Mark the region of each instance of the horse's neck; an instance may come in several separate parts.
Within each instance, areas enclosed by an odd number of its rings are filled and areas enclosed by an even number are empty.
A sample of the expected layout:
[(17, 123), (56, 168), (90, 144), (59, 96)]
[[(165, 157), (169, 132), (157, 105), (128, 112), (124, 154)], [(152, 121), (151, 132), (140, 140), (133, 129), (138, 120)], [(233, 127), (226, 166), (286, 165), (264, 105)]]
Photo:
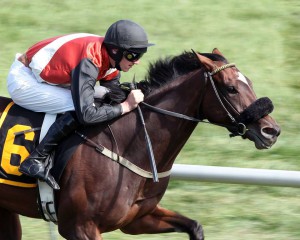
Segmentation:
[[(179, 77), (168, 84), (156, 90), (146, 99), (149, 103), (154, 105), (171, 111), (178, 112), (185, 114), (189, 114), (187, 113), (193, 114), (195, 107), (196, 102), (200, 95), (205, 83), (203, 78), (202, 71), (198, 70), (185, 75)], [(181, 102), (183, 104), (177, 104)]]
[[(157, 92), (150, 100), (152, 102), (158, 107), (171, 111), (195, 117), (198, 111), (202, 92), (201, 88), (203, 87), (201, 76), (201, 73), (198, 71), (185, 77), (181, 77)], [(156, 147), (157, 151), (161, 157), (160, 161), (165, 162), (163, 164), (172, 165), (177, 155), (184, 145), (192, 133), (196, 126), (196, 123), (169, 116), (162, 115), (158, 113), (150, 113), (153, 114), (159, 114), (156, 121), (152, 122), (150, 119), (147, 123), (147, 128), (152, 130), (152, 138), (153, 143)]]

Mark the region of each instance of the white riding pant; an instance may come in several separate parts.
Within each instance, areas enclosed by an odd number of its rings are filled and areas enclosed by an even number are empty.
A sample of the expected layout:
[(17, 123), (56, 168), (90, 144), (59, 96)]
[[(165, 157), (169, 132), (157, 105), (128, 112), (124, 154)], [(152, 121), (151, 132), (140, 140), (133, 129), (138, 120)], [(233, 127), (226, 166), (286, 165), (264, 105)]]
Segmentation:
[[(27, 109), (37, 112), (43, 112), (52, 114), (56, 114), (63, 113), (67, 111), (74, 111), (74, 106), (71, 94), (71, 90), (69, 88), (65, 88), (58, 85), (52, 85), (45, 82), (38, 82), (36, 78), (32, 72), (30, 68), (26, 67), (24, 64), (17, 60), (20, 54), (16, 54), (16, 58), (11, 67), (7, 79), (7, 85), (8, 91), (13, 101), (17, 104)], [(95, 86), (95, 98), (101, 98), (107, 93), (107, 89), (101, 86)]]

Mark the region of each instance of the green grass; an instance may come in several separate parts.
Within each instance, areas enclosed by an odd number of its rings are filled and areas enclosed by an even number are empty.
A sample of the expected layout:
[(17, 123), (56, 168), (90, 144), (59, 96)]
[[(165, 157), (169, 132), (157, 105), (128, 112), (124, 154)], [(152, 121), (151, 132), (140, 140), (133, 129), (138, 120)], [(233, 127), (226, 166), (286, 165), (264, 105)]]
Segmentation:
[[(295, 0), (258, 0), (246, 1), (230, 0), (226, 1), (216, 0), (168, 0), (155, 2), (148, 0), (116, 1), (68, 0), (32, 1), (0, 0), (0, 94), (7, 96), (5, 79), (16, 52), (23, 52), (32, 44), (42, 39), (56, 35), (74, 32), (86, 32), (102, 34), (111, 23), (122, 18), (129, 18), (143, 25), (147, 31), (151, 42), (156, 43), (143, 58), (141, 64), (132, 71), (123, 75), (123, 81), (131, 81), (135, 72), (137, 79), (142, 79), (146, 73), (149, 62), (168, 55), (175, 55), (192, 48), (201, 52), (209, 52), (217, 46), (231, 62), (235, 62), (241, 71), (252, 80), (258, 97), (267, 96), (271, 98), (276, 108), (272, 115), (282, 127), (282, 133), (274, 147), (269, 150), (259, 151), (255, 149), (253, 143), (236, 138), (229, 138), (226, 130), (213, 126), (200, 124), (178, 157), (177, 163), (292, 170), (300, 170), (299, 154), (300, 130), (299, 124), (300, 114), (300, 73), (299, 69), (300, 55), (300, 2)], [(200, 221), (203, 225), (208, 240), (230, 239), (234, 240), (247, 239), (286, 239), (293, 240), (300, 239), (299, 223), (300, 217), (299, 189), (271, 187), (172, 181), (162, 202), (164, 206)], [(50, 239), (48, 224), (42, 221), (22, 218), (24, 235), (23, 239)], [(168, 237), (172, 239), (188, 239), (184, 234), (130, 236), (117, 232), (104, 234), (105, 239), (164, 239)]]

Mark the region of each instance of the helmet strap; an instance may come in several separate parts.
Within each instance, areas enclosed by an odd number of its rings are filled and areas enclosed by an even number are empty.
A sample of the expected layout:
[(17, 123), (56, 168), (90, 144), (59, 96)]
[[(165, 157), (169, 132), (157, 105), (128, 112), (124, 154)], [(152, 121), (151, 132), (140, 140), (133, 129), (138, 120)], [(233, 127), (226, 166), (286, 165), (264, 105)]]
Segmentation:
[(120, 71), (121, 71), (120, 63), (123, 57), (123, 52), (124, 52), (123, 50), (119, 48), (115, 54), (114, 52), (114, 56), (113, 58), (115, 61), (115, 68)]
[(122, 54), (118, 54), (117, 52), (116, 57), (114, 60), (115, 60), (115, 68), (120, 71), (121, 71), (120, 63), (122, 59), (123, 56), (123, 51), (118, 50), (118, 52), (121, 52)]
[(107, 50), (109, 55), (115, 62), (115, 68), (120, 71), (121, 71), (120, 63), (123, 57), (124, 50), (120, 48), (118, 48), (114, 46), (107, 46)]

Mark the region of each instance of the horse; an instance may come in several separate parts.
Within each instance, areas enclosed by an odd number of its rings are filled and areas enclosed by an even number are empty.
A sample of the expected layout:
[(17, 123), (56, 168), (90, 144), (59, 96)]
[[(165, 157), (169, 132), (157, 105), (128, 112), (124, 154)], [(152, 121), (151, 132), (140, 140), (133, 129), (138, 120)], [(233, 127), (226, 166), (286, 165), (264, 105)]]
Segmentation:
[[(145, 132), (137, 109), (107, 123), (85, 128), (85, 142), (79, 145), (71, 156), (59, 182), (61, 189), (55, 192), (58, 231), (63, 238), (70, 240), (82, 240), (86, 239), (101, 240), (103, 233), (119, 229), (126, 234), (152, 234), (176, 232), (186, 232), (191, 240), (204, 240), (202, 225), (196, 221), (160, 206), (159, 203), (165, 193), (170, 177), (167, 173), (164, 177), (159, 174), (170, 170), (178, 154), (189, 138), (198, 123), (204, 121), (227, 128), (232, 135), (253, 141), (257, 149), (268, 149), (275, 143), (280, 133), (280, 127), (270, 115), (272, 105), (270, 101), (257, 99), (250, 80), (239, 71), (235, 64), (230, 63), (217, 48), (210, 53), (202, 53), (191, 51), (185, 51), (179, 55), (158, 60), (150, 65), (145, 79), (135, 84), (145, 93), (145, 99), (140, 108), (151, 143), (159, 178), (158, 183), (153, 180), (153, 174), (145, 141)], [(37, 205), (37, 192), (35, 188), (23, 188), (0, 183), (0, 240), (20, 240), (22, 233), (19, 214), (32, 218), (41, 218)], [(149, 177), (142, 176), (95, 150), (89, 143), (100, 144), (145, 171), (150, 172)], [(11, 100), (1, 96), (0, 103), (1, 114)], [(71, 142), (76, 133), (64, 141)]]

